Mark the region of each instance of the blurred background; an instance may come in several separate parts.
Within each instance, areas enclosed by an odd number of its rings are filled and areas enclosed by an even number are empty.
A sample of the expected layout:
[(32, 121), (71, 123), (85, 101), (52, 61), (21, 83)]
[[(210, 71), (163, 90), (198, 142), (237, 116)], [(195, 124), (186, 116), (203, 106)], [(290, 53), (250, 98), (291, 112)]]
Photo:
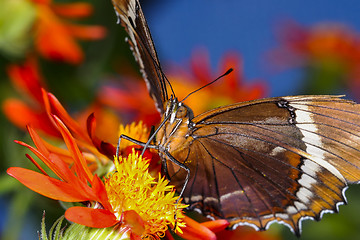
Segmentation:
[[(303, 1), (267, 0), (242, 1), (236, 0), (184, 0), (180, 1), (151, 0), (141, 1), (164, 71), (181, 97), (219, 76), (229, 67), (236, 68), (233, 76), (219, 81), (203, 92), (189, 104), (198, 113), (218, 105), (265, 97), (305, 94), (346, 94), (347, 98), (360, 102), (360, 2), (355, 0), (343, 2), (338, 1), (316, 0), (307, 3)], [(30, 191), (6, 174), (6, 169), (11, 166), (31, 167), (25, 156), (26, 150), (14, 143), (14, 139), (32, 142), (23, 127), (29, 120), (42, 115), (37, 92), (40, 85), (55, 95), (72, 115), (80, 117), (94, 109), (105, 109), (115, 115), (120, 122), (127, 123), (141, 119), (150, 125), (159, 120), (151, 100), (148, 95), (131, 52), (125, 42), (126, 33), (116, 22), (116, 17), (110, 0), (80, 2), (76, 0), (0, 0), (0, 99), (2, 106), (0, 117), (0, 239), (38, 239), (37, 233), (44, 209), (48, 228), (63, 212), (58, 203)], [(340, 214), (325, 214), (320, 222), (305, 220), (301, 239), (360, 239), (360, 186), (351, 186), (346, 193), (349, 205), (340, 207)], [(268, 233), (256, 235), (242, 235), (242, 239), (297, 239), (284, 225), (272, 224)]]

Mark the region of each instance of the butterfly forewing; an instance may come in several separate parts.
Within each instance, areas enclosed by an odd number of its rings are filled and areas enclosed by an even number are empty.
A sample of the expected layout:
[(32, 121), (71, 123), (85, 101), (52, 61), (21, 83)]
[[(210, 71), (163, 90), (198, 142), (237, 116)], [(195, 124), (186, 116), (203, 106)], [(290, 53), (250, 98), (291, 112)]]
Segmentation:
[(120, 19), (120, 23), (124, 26), (129, 36), (128, 40), (135, 58), (139, 65), (142, 73), (147, 85), (150, 95), (155, 102), (157, 108), (160, 113), (164, 113), (164, 104), (168, 99), (165, 77), (161, 69), (160, 63), (152, 39), (150, 32), (139, 3), (137, 0), (112, 0), (116, 13)]
[[(194, 124), (185, 135), (187, 139), (183, 149), (169, 150), (171, 155), (191, 169), (189, 182), (183, 196), (186, 202), (199, 209), (204, 213), (215, 217), (226, 218), (235, 226), (239, 224), (249, 224), (259, 229), (266, 229), (269, 223), (275, 220), (284, 222), (296, 232), (300, 233), (300, 221), (304, 216), (320, 220), (322, 212), (337, 211), (337, 206), (345, 202), (343, 191), (348, 184), (360, 180), (360, 146), (359, 105), (336, 97), (326, 96), (300, 96), (296, 97), (273, 98), (236, 104), (219, 108), (203, 114), (193, 119)], [(181, 189), (187, 172), (168, 160), (168, 172), (172, 183)]]

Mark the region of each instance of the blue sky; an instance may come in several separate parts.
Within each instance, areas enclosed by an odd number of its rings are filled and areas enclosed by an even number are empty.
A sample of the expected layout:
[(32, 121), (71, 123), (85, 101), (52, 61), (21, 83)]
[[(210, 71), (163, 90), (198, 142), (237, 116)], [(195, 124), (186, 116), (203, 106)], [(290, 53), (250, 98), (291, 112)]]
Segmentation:
[(309, 1), (291, 0), (253, 0), (249, 1), (235, 0), (167, 0), (165, 1), (157, 1), (155, 5), (148, 4), (145, 13), (162, 63), (173, 62), (182, 65), (186, 64), (193, 50), (199, 47), (205, 47), (209, 50), (212, 66), (214, 67), (226, 51), (236, 50), (243, 56), (245, 67), (245, 78), (249, 80), (259, 78), (269, 81), (270, 91), (269, 95), (274, 96), (297, 94), (296, 89), (300, 85), (298, 72), (294, 71), (275, 73), (270, 71), (264, 56), (267, 51), (277, 45), (275, 33), (276, 26), (288, 19), (292, 19), (301, 24), (307, 26), (326, 21), (341, 23), (345, 24), (360, 32), (360, 1), (352, 0), (342, 1), (320, 0)]

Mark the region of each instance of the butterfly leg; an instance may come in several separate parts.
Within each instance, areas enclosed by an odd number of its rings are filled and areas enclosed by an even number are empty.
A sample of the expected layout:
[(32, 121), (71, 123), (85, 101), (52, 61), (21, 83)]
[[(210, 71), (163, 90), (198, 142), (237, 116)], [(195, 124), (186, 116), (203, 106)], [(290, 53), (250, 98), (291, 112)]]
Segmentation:
[[(176, 204), (178, 204), (181, 198), (188, 183), (190, 174), (190, 170), (187, 166), (180, 162), (171, 155), (168, 151), (164, 151), (164, 152), (170, 161), (171, 161), (188, 172), (187, 173), (184, 183), (184, 184), (180, 192), (179, 197), (176, 202)], [(175, 225), (173, 229), (175, 232), (175, 230), (177, 226), (177, 217), (176, 212), (177, 214), (177, 208), (175, 211), (175, 215), (174, 217), (175, 221)], [(169, 176), (166, 169), (165, 169), (167, 166), (165, 162), (164, 167), (164, 171), (165, 171), (167, 176)]]
[(136, 144), (142, 147), (152, 148), (157, 149), (158, 147), (154, 145), (149, 145), (149, 143), (146, 147), (146, 143), (142, 142), (125, 135), (120, 135), (120, 138), (119, 136), (116, 150), (116, 159), (118, 159), (119, 155), (121, 139), (124, 139)]
[(166, 160), (164, 161), (162, 161), (162, 170), (167, 179), (171, 180), (171, 178), (167, 170), (167, 164)]
[(178, 200), (178, 202), (180, 198), (181, 198), (186, 187), (189, 179), (190, 174), (190, 170), (187, 166), (180, 162), (171, 155), (168, 151), (164, 151), (164, 152), (170, 161), (171, 161), (188, 172), (187, 173), (184, 183), (184, 184), (181, 191), (179, 195), (180, 196)]

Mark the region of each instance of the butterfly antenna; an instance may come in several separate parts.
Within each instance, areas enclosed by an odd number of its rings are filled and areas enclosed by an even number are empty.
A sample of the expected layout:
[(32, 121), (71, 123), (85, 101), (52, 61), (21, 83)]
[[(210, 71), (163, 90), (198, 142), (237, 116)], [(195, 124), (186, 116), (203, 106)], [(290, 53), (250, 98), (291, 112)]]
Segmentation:
[(172, 93), (173, 96), (175, 96), (175, 93), (172, 86), (170, 82), (166, 76), (165, 74), (159, 66), (160, 72), (161, 70), (162, 76), (163, 76), (170, 87), (170, 89)]
[(229, 74), (233, 71), (233, 68), (229, 68), (231, 69), (228, 69), (225, 73), (218, 77), (214, 80), (208, 83), (192, 92), (188, 94), (185, 98), (180, 101), (180, 102), (184, 102), (188, 97), (204, 88), (214, 83), (223, 77)]

